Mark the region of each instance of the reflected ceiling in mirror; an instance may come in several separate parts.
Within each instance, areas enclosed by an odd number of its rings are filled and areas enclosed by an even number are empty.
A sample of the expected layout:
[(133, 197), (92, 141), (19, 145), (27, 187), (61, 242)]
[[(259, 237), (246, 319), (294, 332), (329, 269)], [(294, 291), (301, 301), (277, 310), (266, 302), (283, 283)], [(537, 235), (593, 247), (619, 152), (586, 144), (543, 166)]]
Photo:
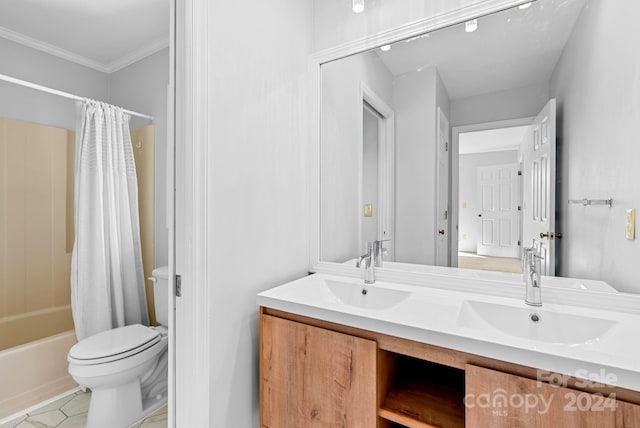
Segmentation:
[[(519, 257), (523, 246), (537, 246), (546, 257), (546, 273), (594, 281), (598, 290), (640, 291), (633, 278), (633, 257), (640, 255), (636, 243), (625, 238), (626, 212), (640, 203), (633, 186), (640, 178), (628, 155), (640, 157), (640, 151), (628, 143), (639, 134), (630, 114), (640, 114), (640, 107), (636, 101), (638, 48), (632, 42), (635, 25), (628, 15), (634, 12), (605, 2), (585, 0), (538, 0), (525, 9), (517, 7), (477, 19), (476, 31), (465, 32), (465, 22), (392, 44), (389, 50), (374, 49), (321, 65), (320, 221), (319, 252), (321, 261), (350, 265), (366, 250), (368, 241), (386, 239), (385, 269), (436, 271), (452, 266), (492, 270), (494, 278), (516, 278), (520, 269)], [(613, 207), (568, 205), (568, 199), (614, 199)], [(547, 141), (557, 143), (543, 157), (532, 154)], [(635, 2), (625, 0), (625, 7), (640, 12)], [(499, 216), (508, 209), (512, 211), (510, 221)], [(535, 225), (533, 220), (546, 218), (544, 225)], [(512, 181), (499, 181), (509, 175)]]

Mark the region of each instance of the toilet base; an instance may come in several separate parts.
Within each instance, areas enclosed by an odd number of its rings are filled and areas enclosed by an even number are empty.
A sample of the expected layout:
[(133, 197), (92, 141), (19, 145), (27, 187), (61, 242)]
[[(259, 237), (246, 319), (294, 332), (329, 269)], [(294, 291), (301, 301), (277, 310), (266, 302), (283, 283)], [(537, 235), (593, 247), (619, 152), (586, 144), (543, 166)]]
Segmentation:
[(102, 388), (92, 391), (87, 420), (86, 428), (126, 428), (143, 417), (143, 413), (141, 391), (139, 379), (135, 379), (134, 381), (125, 385), (120, 385), (115, 388)]

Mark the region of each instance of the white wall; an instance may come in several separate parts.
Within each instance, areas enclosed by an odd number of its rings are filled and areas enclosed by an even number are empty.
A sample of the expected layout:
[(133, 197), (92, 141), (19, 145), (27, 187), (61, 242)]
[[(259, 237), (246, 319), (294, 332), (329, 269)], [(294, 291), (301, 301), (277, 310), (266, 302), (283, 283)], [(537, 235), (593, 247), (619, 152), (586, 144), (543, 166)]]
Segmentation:
[[(108, 92), (107, 75), (89, 68), (59, 58), (8, 40), (0, 37), (0, 73), (70, 93), (100, 100), (106, 100)], [(76, 126), (76, 111), (74, 101), (5, 82), (0, 82), (0, 116), (29, 122), (75, 130)]]
[(480, 204), (477, 184), (478, 180), (477, 173), (478, 167), (514, 163), (518, 163), (518, 150), (507, 150), (485, 153), (459, 154), (459, 202), (454, 200), (454, 203), (459, 203), (459, 218), (458, 247), (460, 251), (473, 252), (477, 252), (477, 243), (480, 236), (478, 215), (480, 212)]
[(358, 241), (358, 217), (362, 215), (362, 207), (358, 206), (359, 187), (358, 164), (362, 156), (360, 120), (362, 116), (361, 81), (377, 94), (392, 109), (392, 81), (393, 77), (375, 53), (370, 52), (365, 54), (357, 55), (322, 65), (322, 102), (321, 201), (321, 232), (322, 260), (326, 261), (343, 262), (362, 254)]
[[(108, 75), (108, 102), (135, 111), (154, 116), (154, 124), (156, 128), (155, 167), (155, 266), (162, 266), (168, 264), (168, 230), (166, 226), (166, 207), (167, 147), (166, 143), (167, 133), (167, 86), (169, 82), (169, 49), (167, 48), (143, 59), (123, 69)], [(132, 117), (130, 128), (134, 129), (149, 123), (146, 119)]]
[(194, 232), (206, 235), (206, 274), (210, 282), (191, 285), (209, 288), (208, 309), (197, 322), (208, 323), (211, 331), (209, 377), (206, 381), (212, 400), (198, 407), (198, 411), (207, 412), (211, 427), (255, 427), (259, 426), (258, 377), (258, 308), (254, 301), (258, 292), (306, 275), (309, 265), (308, 164), (309, 125), (308, 114), (308, 56), (312, 51), (312, 33), (313, 23), (311, 2), (304, 0), (281, 0), (271, 1), (251, 0), (242, 2), (211, 3), (207, 14), (210, 72), (206, 77), (209, 93), (193, 94), (209, 108), (207, 154), (208, 169), (201, 179), (206, 181), (208, 215), (206, 229)]
[(408, 73), (395, 79), (394, 84), (394, 107), (396, 114), (396, 254), (396, 261), (406, 263), (433, 264), (435, 260), (435, 235), (436, 223), (434, 202), (436, 198), (436, 169), (437, 109), (439, 104), (448, 118), (449, 114), (448, 97), (436, 69), (430, 68), (418, 72)]
[[(561, 180), (558, 190), (558, 205), (561, 209), (558, 228), (564, 235), (560, 243), (560, 275), (604, 280), (619, 290), (640, 292), (637, 265), (640, 258), (640, 246), (637, 241), (625, 240), (625, 208), (640, 208), (640, 195), (638, 191), (640, 150), (640, 128), (637, 121), (640, 116), (640, 49), (637, 19), (640, 14), (640, 1), (625, 1), (623, 6), (615, 2), (589, 0), (579, 19), (552, 78), (551, 93), (558, 99), (558, 164)], [(600, 199), (613, 197), (614, 207), (567, 205), (567, 199), (585, 198)]]
[(451, 101), (451, 114), (450, 121), (452, 127), (527, 117), (535, 117), (550, 98), (548, 81), (539, 84), (503, 91), (458, 99)]

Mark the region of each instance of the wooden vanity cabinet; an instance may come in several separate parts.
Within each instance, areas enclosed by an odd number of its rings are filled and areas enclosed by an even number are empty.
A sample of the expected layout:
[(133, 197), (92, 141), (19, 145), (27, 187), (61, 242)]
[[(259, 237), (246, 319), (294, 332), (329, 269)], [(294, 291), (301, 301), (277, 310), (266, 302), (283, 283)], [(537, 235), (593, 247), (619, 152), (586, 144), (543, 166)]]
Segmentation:
[(618, 401), (618, 407), (616, 411), (616, 423), (618, 428), (635, 428), (640, 427), (640, 405), (633, 404), (620, 401)]
[(377, 417), (376, 386), (376, 342), (304, 324), (263, 314), (261, 318), (260, 357), (261, 428), (341, 427), (368, 428), (376, 426)]
[(471, 365), (467, 365), (465, 371), (466, 386), (467, 394), (465, 398), (466, 410), (466, 426), (472, 428), (553, 427), (611, 428), (630, 426), (628, 420), (626, 425), (617, 408), (617, 401), (608, 397), (550, 384), (510, 374)]
[(260, 326), (260, 402), (261, 428), (343, 427), (412, 428), (514, 428), (560, 427), (603, 428), (640, 428), (640, 393), (615, 387), (581, 387), (578, 379), (568, 377), (566, 387), (537, 381), (537, 369), (466, 353), (274, 310), (262, 308)]
[(465, 369), (466, 391), (466, 427), (475, 428), (550, 427), (615, 428), (640, 428), (640, 406), (618, 400), (615, 392), (606, 393), (592, 393), (557, 385), (554, 385), (523, 377), (471, 365), (467, 365)]

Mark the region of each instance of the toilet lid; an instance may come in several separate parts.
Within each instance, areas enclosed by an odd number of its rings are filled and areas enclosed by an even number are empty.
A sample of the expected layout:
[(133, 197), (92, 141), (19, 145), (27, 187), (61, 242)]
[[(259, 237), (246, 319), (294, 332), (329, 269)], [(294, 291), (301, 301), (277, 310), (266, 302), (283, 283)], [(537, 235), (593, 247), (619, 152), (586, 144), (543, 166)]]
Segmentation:
[(135, 324), (102, 332), (82, 340), (72, 347), (69, 353), (69, 357), (75, 360), (84, 360), (87, 364), (91, 364), (93, 360), (101, 360), (100, 362), (122, 358), (147, 348), (161, 340), (160, 334), (155, 330), (139, 324)]

